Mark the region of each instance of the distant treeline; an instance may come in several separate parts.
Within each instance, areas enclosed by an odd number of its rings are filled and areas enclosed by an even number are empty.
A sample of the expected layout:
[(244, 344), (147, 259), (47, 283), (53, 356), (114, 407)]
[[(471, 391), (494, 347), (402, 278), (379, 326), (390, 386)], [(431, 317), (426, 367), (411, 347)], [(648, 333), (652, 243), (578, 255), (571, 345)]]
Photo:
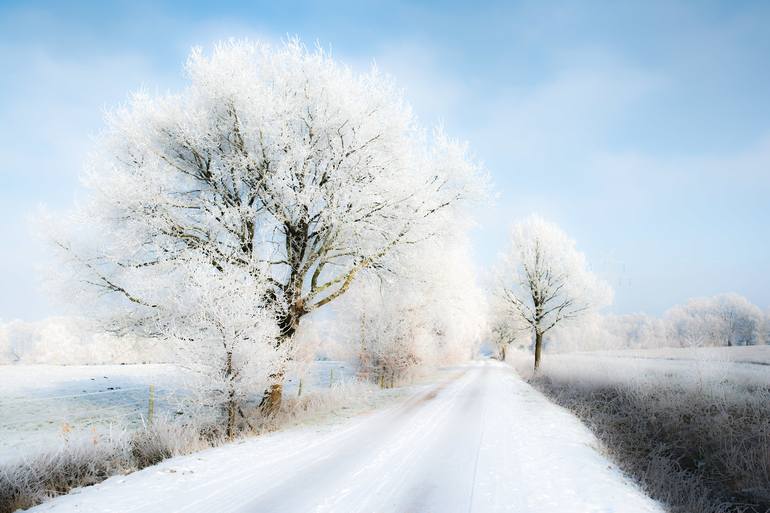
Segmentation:
[[(742, 296), (730, 293), (711, 297), (695, 298), (669, 309), (661, 318), (644, 314), (612, 315), (595, 315), (585, 318), (581, 322), (556, 330), (546, 338), (546, 347), (552, 351), (563, 351), (609, 349), (637, 349), (663, 347), (704, 347), (760, 345), (770, 343), (770, 312), (765, 312)], [(520, 348), (526, 348), (531, 342), (525, 337), (517, 343)]]

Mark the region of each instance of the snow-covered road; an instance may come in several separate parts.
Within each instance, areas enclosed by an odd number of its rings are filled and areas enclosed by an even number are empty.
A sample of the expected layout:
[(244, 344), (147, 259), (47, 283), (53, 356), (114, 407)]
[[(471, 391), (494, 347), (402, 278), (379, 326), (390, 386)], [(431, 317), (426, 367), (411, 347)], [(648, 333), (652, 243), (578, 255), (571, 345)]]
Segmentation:
[(457, 369), (450, 378), (384, 411), (354, 418), (339, 426), (294, 429), (171, 460), (128, 476), (121, 476), (39, 506), (32, 511), (72, 512), (305, 513), (312, 512), (435, 513), (508, 511), (520, 513), (661, 512), (661, 508), (629, 482), (594, 448), (594, 437), (572, 415), (555, 406), (512, 373), (510, 367), (492, 362), (478, 362)]

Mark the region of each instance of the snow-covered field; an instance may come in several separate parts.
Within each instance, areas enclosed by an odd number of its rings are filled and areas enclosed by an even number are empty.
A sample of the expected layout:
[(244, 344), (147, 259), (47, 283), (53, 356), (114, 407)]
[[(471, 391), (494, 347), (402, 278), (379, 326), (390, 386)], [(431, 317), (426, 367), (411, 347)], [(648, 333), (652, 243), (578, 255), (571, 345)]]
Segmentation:
[(448, 370), (442, 382), (421, 387), (414, 395), (388, 409), (353, 418), (338, 424), (296, 428), (170, 460), (131, 475), (113, 477), (100, 484), (57, 498), (30, 511), (38, 512), (222, 512), (435, 512), (439, 513), (508, 511), (520, 513), (547, 512), (661, 512), (660, 507), (645, 495), (601, 455), (590, 432), (567, 411), (553, 405), (515, 375), (507, 365), (486, 361)]
[[(613, 459), (640, 482), (648, 492), (666, 502), (671, 511), (722, 513), (729, 511), (770, 512), (770, 423), (770, 370), (767, 346), (752, 346), (581, 353), (546, 354), (538, 377), (531, 382), (555, 402), (571, 410), (583, 420), (605, 444)], [(532, 355), (517, 355), (513, 363), (523, 376), (531, 375)]]
[[(741, 347), (663, 348), (657, 349), (604, 351), (546, 354), (543, 359), (543, 367), (546, 371), (589, 376), (594, 383), (603, 380), (612, 382), (630, 379), (654, 383), (659, 380), (674, 381), (680, 384), (691, 384), (696, 386), (729, 384), (734, 385), (755, 385), (770, 386), (770, 345)], [(531, 356), (527, 355), (513, 355), (517, 369), (529, 369)]]
[[(55, 447), (73, 432), (95, 429), (100, 430), (116, 427), (130, 429), (140, 426), (150, 413), (150, 400), (155, 414), (175, 411), (175, 397), (183, 392), (180, 371), (172, 365), (148, 364), (144, 365), (91, 365), (71, 366), (49, 365), (0, 365), (0, 462), (18, 456), (30, 455), (46, 447)], [(343, 362), (329, 361), (317, 361), (312, 364), (303, 377), (303, 388), (305, 392), (351, 378), (352, 368)], [(286, 395), (299, 393), (299, 378), (295, 376), (287, 378)]]
[(668, 360), (692, 360), (739, 363), (745, 363), (770, 366), (770, 345), (755, 345), (757, 346), (709, 347), (638, 349), (632, 350), (599, 351), (588, 353), (574, 353), (576, 354), (593, 355), (597, 356), (602, 355), (608, 356), (659, 359)]

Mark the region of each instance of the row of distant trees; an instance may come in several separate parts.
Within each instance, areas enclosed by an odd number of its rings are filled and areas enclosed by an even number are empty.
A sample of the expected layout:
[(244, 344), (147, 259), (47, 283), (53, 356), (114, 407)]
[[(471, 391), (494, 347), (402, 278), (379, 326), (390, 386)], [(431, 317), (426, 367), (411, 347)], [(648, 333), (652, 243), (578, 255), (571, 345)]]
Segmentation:
[[(770, 344), (770, 312), (765, 312), (738, 294), (728, 293), (710, 297), (694, 298), (681, 305), (673, 306), (661, 318), (645, 314), (609, 315), (595, 311), (588, 311), (581, 317), (559, 325), (547, 334), (544, 344), (551, 351), (571, 351), (666, 348), (751, 346)], [(520, 350), (534, 349), (535, 339), (530, 330), (523, 329), (515, 316), (503, 315), (498, 311), (491, 322), (493, 340), (501, 357), (505, 359), (505, 352), (512, 348)]]
[(664, 318), (667, 338), (683, 347), (714, 346), (743, 346), (764, 344), (770, 342), (770, 313), (764, 315), (760, 308), (738, 294), (731, 293), (711, 297), (695, 298), (668, 311)]
[(493, 279), (492, 308), (490, 323), (490, 332), (500, 358), (504, 359), (509, 348), (533, 349), (535, 371), (539, 367), (544, 346), (556, 351), (668, 347), (745, 346), (770, 343), (770, 311), (766, 314), (742, 296), (733, 293), (693, 299), (672, 308), (660, 319), (644, 314), (622, 315), (603, 315), (600, 310), (611, 302), (612, 289), (592, 273), (584, 254), (578, 251), (574, 242), (556, 225), (534, 215), (514, 225), (509, 246)]
[(694, 298), (671, 308), (661, 318), (644, 314), (614, 315), (591, 315), (581, 322), (557, 332), (550, 342), (554, 350), (627, 349), (639, 349), (663, 347), (715, 347), (748, 346), (770, 344), (770, 312), (765, 312), (742, 296), (730, 292), (710, 297)]
[(92, 323), (86, 318), (71, 316), (57, 316), (35, 321), (12, 320), (5, 322), (0, 319), (0, 365), (13, 364), (116, 364), (129, 363), (134, 364), (168, 362), (170, 357), (170, 349), (156, 340), (133, 337), (119, 337), (94, 329)]

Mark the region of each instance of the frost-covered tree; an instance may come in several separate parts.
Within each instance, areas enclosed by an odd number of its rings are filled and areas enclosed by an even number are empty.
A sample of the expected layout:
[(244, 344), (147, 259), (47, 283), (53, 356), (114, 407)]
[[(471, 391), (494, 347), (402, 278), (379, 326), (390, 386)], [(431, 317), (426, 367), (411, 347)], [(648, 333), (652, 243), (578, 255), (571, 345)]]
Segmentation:
[[(438, 364), (456, 362), (470, 358), (478, 345), (486, 328), (486, 304), (484, 296), (476, 281), (476, 276), (466, 238), (454, 236), (426, 241), (414, 246), (399, 262), (400, 271), (380, 279), (361, 280), (339, 306), (338, 337), (350, 339), (351, 345), (359, 345), (356, 357), (360, 370), (374, 380), (387, 382), (404, 377), (416, 370)], [(441, 260), (440, 267), (434, 264)]]
[(489, 337), (494, 347), (496, 353), (496, 357), (502, 361), (506, 360), (510, 348), (514, 346), (520, 349), (525, 349), (530, 346), (529, 325), (524, 323), (518, 315), (515, 316), (510, 314), (510, 303), (499, 294), (493, 294), (490, 314), (489, 327)]
[[(430, 134), (421, 129), (392, 81), (375, 70), (358, 75), (321, 50), (309, 51), (295, 40), (274, 48), (264, 43), (233, 41), (217, 45), (209, 57), (196, 48), (185, 65), (191, 84), (178, 93), (156, 96), (135, 94), (128, 105), (111, 113), (83, 181), (90, 195), (86, 204), (76, 212), (70, 234), (55, 236), (91, 293), (112, 297), (108, 309), (120, 329), (150, 333), (164, 330), (170, 321), (169, 284), (180, 277), (173, 271), (193, 253), (216, 271), (234, 265), (252, 275), (265, 274), (268, 284), (264, 298), (266, 306), (275, 313), (279, 329), (273, 347), (291, 353), (291, 341), (302, 317), (342, 296), (360, 274), (381, 272), (402, 248), (432, 235), (449, 208), (478, 187), (479, 168), (467, 158), (466, 149), (437, 131)], [(272, 412), (282, 399), (283, 370), (278, 368), (264, 397), (265, 412)]]
[(339, 324), (340, 336), (348, 338), (359, 346), (355, 355), (358, 368), (363, 375), (382, 385), (390, 385), (403, 379), (418, 369), (433, 363), (437, 355), (438, 336), (425, 309), (428, 305), (414, 288), (402, 288), (396, 284), (378, 280), (362, 280), (345, 303), (350, 308), (342, 319), (352, 321)]
[(516, 224), (511, 231), (511, 246), (503, 261), (500, 279), (499, 297), (507, 304), (509, 314), (534, 335), (535, 356), (534, 369), (539, 369), (544, 334), (561, 323), (572, 321), (611, 302), (612, 294), (611, 288), (589, 270), (585, 256), (575, 248), (575, 243), (556, 225), (536, 216), (532, 216)]
[(670, 309), (665, 316), (668, 328), (669, 337), (683, 347), (698, 346), (717, 346), (754, 345), (762, 343), (762, 326), (763, 318), (761, 310), (740, 295), (731, 293), (708, 297), (691, 299), (684, 304)]
[(496, 317), (492, 322), (490, 328), (491, 337), (495, 347), (497, 358), (501, 361), (505, 361), (507, 356), (508, 348), (511, 345), (517, 340), (520, 330), (513, 327), (506, 317)]
[(268, 284), (264, 277), (230, 264), (218, 269), (200, 262), (188, 262), (184, 274), (186, 279), (177, 283), (172, 298), (163, 305), (174, 312), (165, 334), (174, 349), (176, 360), (185, 370), (191, 395), (185, 398), (186, 407), (196, 410), (196, 418), (208, 418), (223, 425), (226, 436), (230, 438), (235, 434), (238, 422), (249, 423), (244, 406), (259, 397), (269, 383), (270, 375), (283, 366), (286, 353), (273, 347), (278, 332), (274, 312), (264, 304)]

